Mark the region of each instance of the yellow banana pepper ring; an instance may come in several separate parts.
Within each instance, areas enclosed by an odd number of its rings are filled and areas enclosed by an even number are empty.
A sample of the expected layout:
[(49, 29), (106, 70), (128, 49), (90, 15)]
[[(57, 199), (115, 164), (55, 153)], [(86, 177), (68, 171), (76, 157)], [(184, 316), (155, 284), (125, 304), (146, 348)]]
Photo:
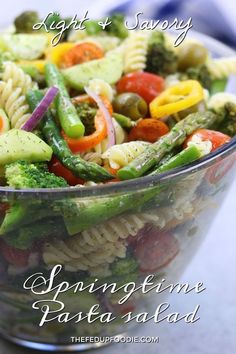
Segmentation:
[(188, 108), (196, 104), (202, 100), (204, 96), (204, 92), (202, 86), (198, 81), (194, 80), (188, 80), (179, 83), (176, 85), (165, 90), (156, 98), (150, 103), (150, 112), (152, 118), (158, 118), (170, 115), (178, 112)]

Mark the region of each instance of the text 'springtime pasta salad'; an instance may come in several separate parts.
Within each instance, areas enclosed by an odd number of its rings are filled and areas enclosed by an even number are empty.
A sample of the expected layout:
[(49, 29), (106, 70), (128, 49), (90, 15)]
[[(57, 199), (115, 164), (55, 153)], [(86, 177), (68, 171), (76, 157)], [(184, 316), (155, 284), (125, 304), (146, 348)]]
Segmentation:
[[(155, 31), (126, 31), (123, 15), (116, 14), (111, 17), (112, 25), (103, 30), (95, 21), (89, 20), (84, 31), (73, 32), (68, 30), (56, 46), (51, 46), (51, 40), (57, 32), (33, 31), (32, 26), (39, 19), (36, 13), (29, 11), (17, 17), (14, 23), (14, 31), (0, 33), (0, 178), (3, 191), (11, 189), (54, 189), (92, 186), (94, 190), (102, 184), (119, 184), (120, 182), (145, 176), (154, 176), (173, 169), (185, 166), (215, 151), (221, 146), (228, 143), (236, 134), (236, 93), (229, 92), (227, 84), (236, 73), (236, 57), (213, 59), (205, 46), (198, 41), (186, 39), (179, 47), (173, 47), (171, 35)], [(158, 186), (134, 193), (85, 199), (42, 200), (20, 201), (1, 197), (0, 222), (0, 286), (1, 290), (0, 301), (5, 304), (4, 312), (8, 313), (8, 306), (12, 306), (14, 324), (0, 321), (0, 328), (12, 327), (16, 337), (26, 332), (29, 340), (37, 340), (38, 328), (33, 326), (32, 309), (28, 305), (29, 319), (25, 314), (21, 291), (9, 291), (12, 285), (20, 287), (22, 278), (31, 272), (43, 269), (49, 272), (55, 264), (61, 264), (67, 278), (74, 279), (75, 275), (87, 282), (96, 276), (111, 281), (121, 282), (142, 279), (145, 274), (161, 272), (168, 274), (182, 267), (178, 257), (184, 253), (191, 240), (191, 235), (198, 233), (198, 216), (204, 208), (210, 208), (213, 187), (229, 169), (220, 173), (200, 171), (173, 185)], [(66, 341), (66, 334), (95, 334), (103, 331), (98, 324), (82, 325), (79, 329), (71, 324), (67, 330), (51, 325), (48, 331), (40, 330), (41, 339), (51, 342)], [(103, 309), (111, 309), (120, 314), (139, 305), (139, 297), (130, 300), (127, 307), (117, 307), (114, 294), (103, 300), (98, 292), (79, 298), (83, 313), (87, 311), (88, 304), (99, 303)], [(74, 297), (72, 293), (65, 301), (73, 313)], [(56, 14), (51, 21), (60, 22), (61, 18)], [(1, 285), (1, 275), (8, 286)], [(33, 299), (29, 297), (25, 300), (30, 304)]]

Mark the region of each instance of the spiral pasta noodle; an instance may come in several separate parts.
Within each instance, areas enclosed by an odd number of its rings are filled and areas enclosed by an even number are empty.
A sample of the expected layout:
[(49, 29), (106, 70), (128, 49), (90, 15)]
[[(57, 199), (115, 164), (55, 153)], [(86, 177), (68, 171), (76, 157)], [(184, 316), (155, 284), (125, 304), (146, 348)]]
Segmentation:
[(98, 95), (104, 96), (111, 102), (113, 99), (113, 90), (110, 84), (109, 84), (105, 81), (101, 79), (93, 79), (89, 81), (89, 88), (93, 91)]
[(236, 57), (227, 57), (229, 58), (224, 58), (214, 59), (208, 62), (207, 65), (208, 68), (213, 78), (218, 79), (227, 77), (232, 74), (236, 74)]
[(58, 263), (64, 265), (66, 270), (75, 271), (81, 270), (88, 271), (104, 264), (109, 264), (113, 262), (117, 257), (124, 258), (126, 253), (126, 248), (123, 242), (119, 241), (115, 243), (111, 243), (107, 244), (102, 247), (93, 250), (89, 253), (84, 256), (75, 251), (73, 247), (76, 243), (77, 240), (73, 236), (73, 243), (71, 248), (66, 241), (58, 241), (53, 244), (46, 244), (44, 248), (43, 256), (44, 262), (48, 265), (52, 266)]
[(12, 84), (13, 88), (21, 88), (22, 92), (22, 94), (26, 94), (26, 92), (32, 88), (35, 84), (32, 81), (31, 77), (25, 73), (24, 72), (23, 70), (14, 63), (12, 62), (6, 62), (4, 65), (4, 70), (1, 78), (3, 82), (7, 82), (10, 78), (12, 80)]
[(141, 31), (136, 31), (132, 32), (127, 40), (125, 48), (124, 61), (124, 72), (126, 73), (143, 70), (145, 68), (146, 64), (146, 59), (148, 44), (148, 40), (150, 36), (150, 35), (149, 31), (143, 31), (139, 30)]
[(225, 92), (220, 92), (211, 96), (207, 103), (208, 104), (208, 108), (213, 110), (217, 113), (219, 113), (226, 103), (232, 103), (236, 105), (236, 95), (234, 94), (229, 93)]
[(8, 116), (11, 124), (11, 128), (19, 128), (30, 118), (29, 107), (27, 103), (25, 95), (28, 90), (35, 87), (35, 83), (34, 83), (29, 75), (25, 74), (23, 70), (14, 63), (12, 62), (4, 62), (4, 70), (1, 76), (0, 87), (0, 106), (4, 109)]
[[(154, 223), (161, 228), (165, 226), (165, 221), (163, 216), (156, 215), (143, 213), (125, 216), (121, 216), (110, 220), (105, 223), (89, 229), (84, 231), (80, 234), (80, 238), (78, 239), (77, 246), (79, 252), (84, 255), (91, 252), (95, 247), (100, 247), (106, 244), (110, 243), (114, 243), (121, 239), (125, 240), (129, 236), (135, 237), (139, 231), (145, 226), (145, 224), (150, 222)], [(73, 242), (73, 237), (67, 243)]]
[(20, 128), (29, 118), (31, 114), (29, 112), (29, 107), (26, 101), (25, 96), (22, 92), (22, 88), (14, 88), (12, 79), (10, 79), (6, 82), (0, 80), (0, 106), (4, 109), (8, 116), (10, 120), (11, 126), (13, 128)]
[(141, 213), (132, 215), (118, 217), (110, 220), (105, 223), (89, 229), (82, 232), (78, 235), (70, 238), (64, 241), (60, 240), (50, 244), (45, 244), (43, 255), (44, 262), (48, 265), (63, 264), (67, 270), (75, 271), (80, 270), (87, 270), (94, 273), (96, 271), (95, 267), (101, 266), (103, 270), (109, 264), (113, 262), (117, 257), (121, 258), (125, 257), (126, 251), (126, 247), (125, 240), (130, 236), (135, 237), (138, 233), (146, 224), (151, 222), (157, 225), (161, 228), (165, 226), (165, 220), (163, 216), (161, 218), (157, 215)]
[(85, 160), (91, 162), (97, 163), (98, 165), (102, 165), (102, 161), (103, 162), (101, 154), (98, 152), (91, 152), (93, 151), (89, 152), (81, 153), (81, 157)]
[(111, 147), (101, 155), (103, 159), (108, 159), (109, 163), (112, 168), (118, 168), (126, 166), (128, 164), (138, 156), (142, 153), (149, 144), (148, 142), (138, 141), (131, 141), (133, 142), (124, 143), (119, 145), (115, 145)]

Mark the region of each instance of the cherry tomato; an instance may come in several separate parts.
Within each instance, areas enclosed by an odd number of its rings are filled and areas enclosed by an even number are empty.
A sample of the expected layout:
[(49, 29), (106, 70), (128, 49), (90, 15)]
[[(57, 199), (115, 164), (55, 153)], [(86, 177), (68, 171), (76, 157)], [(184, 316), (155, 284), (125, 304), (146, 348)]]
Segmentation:
[(134, 253), (139, 263), (140, 267), (140, 271), (145, 272), (155, 272), (167, 265), (175, 258), (179, 251), (179, 245), (177, 240), (174, 236), (167, 232), (160, 232), (160, 230), (154, 227), (148, 227), (143, 230), (141, 237), (138, 237), (136, 244), (131, 244), (134, 248)]
[(1, 241), (0, 244), (0, 251), (5, 259), (6, 261), (15, 266), (20, 267), (25, 267), (29, 264), (28, 263), (30, 252), (29, 250), (23, 250), (17, 249), (7, 244), (3, 241)]
[(69, 49), (63, 56), (61, 62), (61, 66), (65, 68), (67, 68), (77, 64), (79, 64), (93, 60), (103, 58), (104, 56), (103, 50), (100, 47), (93, 43), (88, 42), (84, 42), (76, 45)]
[(220, 132), (212, 130), (204, 129), (197, 129), (193, 134), (189, 136), (185, 142), (184, 147), (186, 147), (190, 141), (194, 140), (197, 136), (201, 141), (210, 141), (212, 144), (212, 150), (210, 151), (214, 151), (222, 145), (229, 142), (231, 139), (231, 137)]
[(71, 171), (62, 165), (60, 161), (59, 161), (54, 155), (48, 165), (49, 169), (49, 171), (60, 177), (62, 177), (67, 181), (69, 185), (74, 186), (78, 184), (83, 184), (84, 182), (83, 180), (73, 175)]
[(169, 130), (168, 126), (163, 122), (159, 120), (151, 118), (146, 118), (148, 119), (143, 119), (139, 121), (135, 127), (133, 127), (128, 136), (129, 141), (138, 140), (146, 141), (149, 142), (153, 143), (157, 141), (161, 136), (166, 134), (170, 131)]
[[(198, 129), (189, 137), (187, 139), (184, 144), (184, 148), (188, 145), (188, 142), (193, 141), (196, 137), (200, 139), (202, 141), (209, 141), (212, 143), (212, 147), (211, 151), (214, 151), (224, 144), (228, 143), (231, 139), (231, 137), (220, 132), (206, 129)], [(231, 157), (222, 161), (221, 161), (215, 165), (210, 168), (209, 169), (206, 175), (206, 177), (207, 181), (211, 184), (217, 184), (227, 173), (231, 168), (233, 164), (235, 161), (235, 156), (234, 159)]]
[(146, 72), (139, 72), (131, 73), (124, 76), (118, 81), (117, 85), (117, 89), (118, 93), (128, 92), (132, 92), (137, 94), (141, 96), (148, 104), (155, 98), (163, 91), (164, 87), (164, 79), (157, 75)]

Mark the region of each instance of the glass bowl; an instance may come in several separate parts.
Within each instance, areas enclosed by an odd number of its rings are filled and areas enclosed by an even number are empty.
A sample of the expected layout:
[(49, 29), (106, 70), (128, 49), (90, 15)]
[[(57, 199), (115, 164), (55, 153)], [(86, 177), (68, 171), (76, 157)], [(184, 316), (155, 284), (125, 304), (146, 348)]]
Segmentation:
[[(57, 190), (53, 189), (16, 191), (5, 187), (0, 188), (1, 237), (0, 246), (0, 301), (1, 307), (0, 334), (11, 341), (24, 346), (44, 350), (82, 350), (94, 348), (104, 344), (102, 339), (96, 343), (91, 338), (105, 336), (111, 337), (125, 332), (136, 324), (135, 320), (125, 324), (124, 318), (131, 311), (134, 315), (145, 311), (152, 314), (155, 308), (165, 300), (167, 293), (158, 293), (154, 290), (144, 294), (141, 290), (134, 292), (124, 303), (119, 303), (127, 293), (126, 283), (130, 286), (142, 284), (149, 275), (154, 283), (175, 284), (197, 251), (221, 205), (232, 183), (235, 174), (236, 142), (233, 138), (230, 143), (209, 156), (184, 168), (176, 169), (154, 177), (145, 177), (125, 182), (115, 183), (92, 187), (77, 187)], [(198, 38), (207, 46), (214, 56), (227, 56), (234, 55), (233, 51), (222, 44), (204, 35), (193, 33), (193, 38)], [(95, 306), (99, 315), (112, 312), (114, 319), (109, 323), (101, 323), (101, 319), (90, 323), (85, 320), (78, 322), (79, 316), (84, 316)], [(91, 337), (87, 343), (80, 341), (81, 337)], [(105, 292), (103, 287), (105, 283), (111, 286)]]

